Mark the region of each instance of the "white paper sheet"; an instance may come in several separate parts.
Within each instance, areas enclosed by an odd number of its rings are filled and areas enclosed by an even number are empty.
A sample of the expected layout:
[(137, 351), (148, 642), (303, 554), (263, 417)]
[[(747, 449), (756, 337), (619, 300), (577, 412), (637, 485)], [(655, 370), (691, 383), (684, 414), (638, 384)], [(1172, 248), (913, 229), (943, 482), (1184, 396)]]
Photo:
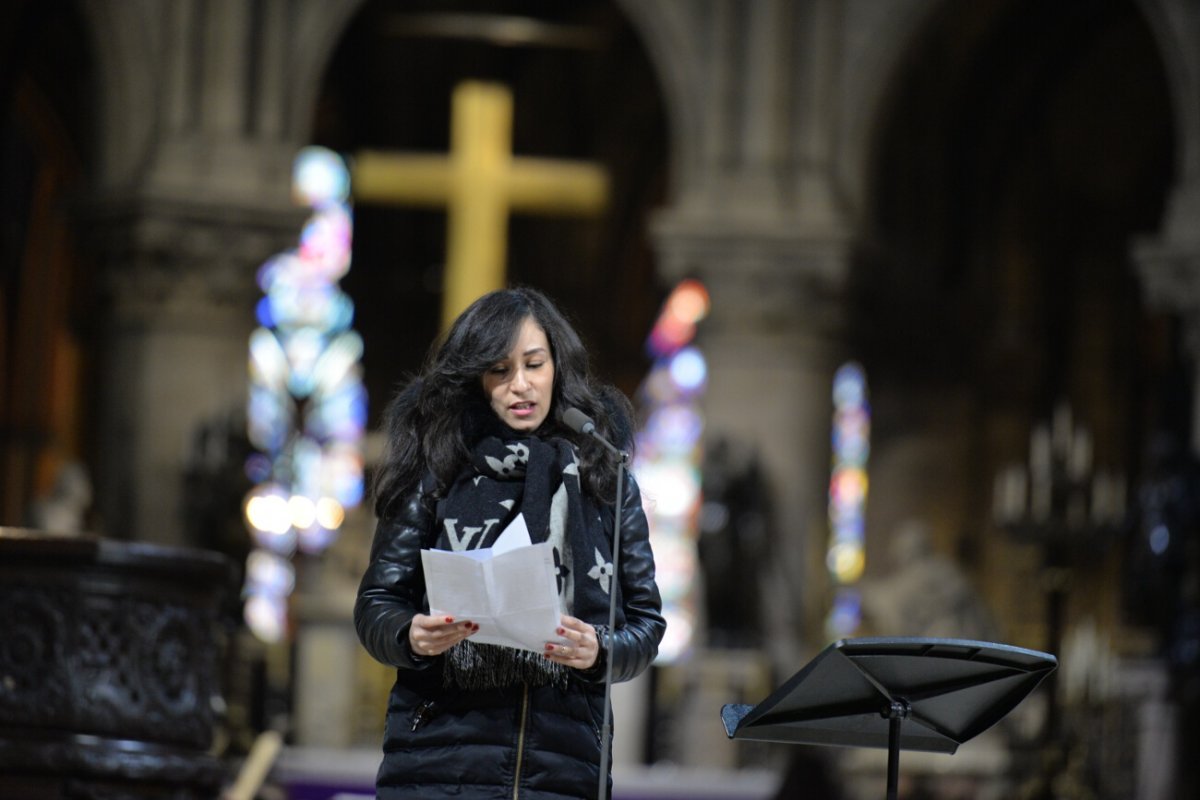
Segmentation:
[(469, 639), (476, 643), (497, 644), (542, 653), (546, 642), (563, 641), (555, 632), (560, 622), (560, 614), (552, 546), (548, 543), (531, 544), (524, 517), (518, 514), (490, 548), (464, 551), (422, 550), (421, 554), (431, 615), (444, 615), (476, 623), (480, 629)]

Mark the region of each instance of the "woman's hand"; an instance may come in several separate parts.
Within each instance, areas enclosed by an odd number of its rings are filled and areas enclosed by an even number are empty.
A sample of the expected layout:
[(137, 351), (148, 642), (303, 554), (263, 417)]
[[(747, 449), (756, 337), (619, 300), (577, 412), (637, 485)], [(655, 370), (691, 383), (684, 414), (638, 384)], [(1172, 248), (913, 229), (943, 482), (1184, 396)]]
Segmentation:
[(591, 667), (596, 663), (599, 652), (599, 645), (596, 632), (592, 625), (573, 617), (564, 614), (561, 618), (561, 623), (556, 632), (567, 643), (547, 642), (545, 647), (544, 656), (551, 661), (570, 667), (583, 670)]
[(469, 621), (455, 621), (453, 617), (447, 616), (435, 617), (418, 613), (413, 617), (409, 632), (409, 642), (413, 653), (420, 657), (431, 657), (439, 655), (473, 634), (480, 629), (478, 625)]

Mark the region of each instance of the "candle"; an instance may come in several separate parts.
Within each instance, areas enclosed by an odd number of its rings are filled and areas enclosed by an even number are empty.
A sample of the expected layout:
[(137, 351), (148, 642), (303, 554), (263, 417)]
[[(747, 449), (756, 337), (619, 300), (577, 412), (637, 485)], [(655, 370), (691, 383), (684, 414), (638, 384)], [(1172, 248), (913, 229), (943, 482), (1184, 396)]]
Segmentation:
[(1061, 402), (1054, 411), (1052, 429), (1054, 452), (1064, 459), (1070, 457), (1072, 428), (1070, 406), (1065, 402)]
[(1087, 474), (1091, 467), (1092, 453), (1092, 447), (1091, 436), (1087, 429), (1080, 426), (1076, 431), (1072, 440), (1068, 471), (1069, 476), (1075, 480), (1082, 480)]
[(1051, 434), (1045, 425), (1037, 425), (1031, 434), (1030, 453), (1031, 478), (1034, 483), (1049, 482), (1051, 471)]
[(1026, 492), (1026, 478), (1024, 466), (1017, 464), (1012, 464), (997, 473), (994, 486), (993, 509), (996, 524), (1003, 525), (1018, 521), (1025, 512)]

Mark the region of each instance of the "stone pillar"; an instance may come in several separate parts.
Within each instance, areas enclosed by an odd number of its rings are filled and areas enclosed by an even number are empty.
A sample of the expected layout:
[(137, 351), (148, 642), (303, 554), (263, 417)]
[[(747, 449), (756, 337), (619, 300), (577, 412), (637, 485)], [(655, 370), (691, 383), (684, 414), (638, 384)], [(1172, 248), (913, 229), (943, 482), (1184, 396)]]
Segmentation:
[(304, 214), (291, 204), (290, 167), (300, 145), (288, 101), (290, 18), (280, 0), (251, 5), (237, 0), (173, 0), (143, 8), (140, 4), (87, 3), (83, 6), (96, 32), (102, 96), (107, 98), (95, 192), (86, 205), (92, 248), (102, 269), (100, 386), (105, 387), (96, 415), (95, 460), (99, 526), (117, 536), (169, 543), (182, 541), (181, 508), (183, 472), (197, 427), (245, 408), (247, 337), (255, 324), (256, 270), (268, 256), (296, 245)]
[(256, 219), (237, 208), (162, 202), (134, 207), (102, 209), (96, 216), (97, 248), (103, 255), (103, 351), (100, 369), (105, 371), (98, 411), (96, 502), (101, 530), (141, 540), (180, 544), (183, 534), (182, 505), (183, 471), (199, 425), (245, 408), (247, 348), (258, 292), (253, 278), (258, 265), (290, 238), (293, 244), (299, 228), (298, 218), (288, 214), (285, 223), (261, 215)]
[(688, 156), (677, 161), (676, 205), (657, 220), (654, 233), (662, 279), (669, 284), (689, 276), (703, 279), (711, 294), (712, 308), (697, 337), (709, 363), (710, 377), (704, 403), (706, 440), (725, 435), (758, 451), (773, 506), (771, 557), (759, 585), (743, 589), (762, 592), (767, 619), (761, 620), (773, 668), (785, 677), (801, 667), (821, 636), (818, 625), (828, 583), (825, 576), (826, 499), (830, 465), (831, 382), (842, 355), (840, 344), (851, 243), (842, 187), (836, 179), (838, 75), (847, 34), (838, 0), (798, 4), (775, 0), (747, 3), (687, 3), (688, 41), (703, 42), (702, 53), (679, 84), (667, 83), (678, 96), (676, 120), (692, 123), (677, 131), (676, 148)]
[[(1132, 254), (1149, 308), (1176, 315), (1182, 324), (1187, 357), (1192, 367), (1191, 451), (1200, 452), (1200, 361), (1200, 230), (1195, 222), (1200, 218), (1200, 53), (1194, 45), (1200, 30), (1200, 6), (1190, 0), (1139, 0), (1158, 42), (1172, 95), (1176, 126), (1176, 180), (1158, 235), (1135, 243)], [(1196, 704), (1179, 703), (1174, 709), (1162, 700), (1170, 693), (1166, 678), (1156, 679), (1152, 669), (1139, 676), (1141, 687), (1150, 687), (1139, 713), (1137, 796), (1152, 798), (1173, 796), (1177, 789), (1187, 794), (1187, 775), (1196, 773), (1180, 765), (1192, 755), (1181, 745), (1180, 721), (1197, 713)], [(1179, 755), (1174, 765), (1164, 762), (1163, 753)]]
[[(1200, 363), (1200, 230), (1195, 222), (1200, 216), (1200, 53), (1194, 45), (1200, 32), (1200, 6), (1190, 0), (1138, 0), (1162, 53), (1175, 115), (1176, 180), (1159, 234), (1134, 246), (1133, 255), (1150, 307), (1179, 315), (1184, 324), (1188, 352), (1193, 363)], [(1200, 410), (1198, 406), (1192, 413), (1192, 449), (1200, 451)], [(1200, 403), (1200, 391), (1194, 391), (1195, 402)]]
[[(1161, 236), (1139, 242), (1134, 247), (1133, 255), (1148, 303), (1151, 308), (1177, 315), (1182, 322), (1187, 354), (1193, 365), (1200, 364), (1200, 233), (1184, 219), (1200, 219), (1200, 181), (1196, 186), (1177, 192), (1172, 203), (1172, 214)], [(1193, 403), (1191, 422), (1193, 451), (1200, 451), (1200, 374), (1194, 370)]]
[(831, 380), (842, 356), (839, 338), (844, 309), (841, 291), (849, 247), (842, 238), (817, 239), (786, 228), (754, 229), (702, 219), (675, 218), (664, 220), (657, 230), (662, 273), (673, 280), (688, 276), (700, 277), (711, 293), (712, 310), (700, 329), (698, 343), (711, 367), (704, 403), (706, 441), (722, 435), (755, 449), (763, 464), (771, 506), (771, 562), (763, 565), (761, 585), (741, 589), (762, 592), (769, 656), (778, 674), (789, 675), (806, 662), (822, 595), (827, 588), (822, 554), (826, 529), (826, 495), (830, 470)]

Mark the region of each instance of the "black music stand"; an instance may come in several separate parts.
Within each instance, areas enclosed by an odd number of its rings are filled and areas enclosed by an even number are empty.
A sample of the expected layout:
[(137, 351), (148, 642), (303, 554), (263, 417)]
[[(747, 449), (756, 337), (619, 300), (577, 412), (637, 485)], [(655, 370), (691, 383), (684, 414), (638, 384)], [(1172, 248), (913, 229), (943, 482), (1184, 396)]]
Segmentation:
[(720, 713), (728, 738), (793, 743), (888, 748), (888, 800), (897, 798), (899, 749), (953, 754), (959, 746), (998, 722), (1033, 690), (1058, 664), (1053, 655), (1011, 646), (970, 640), (898, 637), (847, 639), (833, 643), (758, 705), (726, 704)]

